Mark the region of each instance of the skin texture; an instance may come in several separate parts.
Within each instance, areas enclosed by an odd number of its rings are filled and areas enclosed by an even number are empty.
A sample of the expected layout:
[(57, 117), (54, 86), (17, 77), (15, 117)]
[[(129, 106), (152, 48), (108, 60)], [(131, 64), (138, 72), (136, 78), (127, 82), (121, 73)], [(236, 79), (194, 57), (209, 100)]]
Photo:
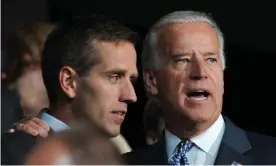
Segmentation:
[[(169, 24), (162, 27), (158, 30), (158, 45), (161, 64), (157, 69), (153, 69), (145, 70), (144, 74), (146, 79), (146, 86), (148, 90), (152, 95), (156, 95), (160, 101), (163, 110), (167, 128), (174, 134), (183, 139), (193, 137), (202, 133), (214, 123), (221, 113), (224, 88), (223, 71), (221, 60), (219, 54), (219, 43), (217, 33), (206, 23), (185, 23), (183, 24)], [(197, 101), (187, 96), (191, 90), (198, 90), (203, 89), (209, 92), (209, 97), (205, 100)]]
[[(80, 78), (71, 67), (65, 66), (60, 72), (59, 79), (61, 88), (65, 95), (73, 100), (72, 104), (65, 106), (64, 111), (56, 111), (54, 116), (68, 124), (72, 123), (77, 120), (85, 120), (92, 121), (111, 137), (117, 136), (120, 132), (120, 127), (127, 111), (127, 106), (129, 103), (136, 102), (137, 99), (133, 85), (136, 81), (138, 74), (136, 66), (136, 52), (134, 46), (130, 43), (121, 41), (119, 42), (114, 42), (96, 41), (96, 54), (100, 57), (100, 61), (92, 67), (88, 75)], [(34, 118), (35, 120), (28, 120), (17, 125), (15, 129), (24, 131), (35, 136), (47, 137), (49, 126), (46, 124), (41, 122), (37, 123), (40, 119)], [(122, 115), (117, 115), (118, 111), (122, 113)]]
[[(99, 54), (101, 58), (100, 63), (94, 66), (87, 77), (81, 78), (77, 81), (77, 89), (75, 99), (73, 106), (73, 112), (76, 117), (81, 119), (86, 118), (96, 123), (96, 125), (105, 131), (112, 137), (117, 136), (120, 132), (120, 127), (126, 113), (128, 104), (136, 101), (137, 99), (133, 85), (136, 80), (138, 75), (136, 65), (136, 53), (132, 44), (124, 42), (115, 43), (105, 42), (99, 42), (96, 44), (97, 50), (97, 54)], [(119, 111), (123, 113), (122, 116), (115, 113)]]

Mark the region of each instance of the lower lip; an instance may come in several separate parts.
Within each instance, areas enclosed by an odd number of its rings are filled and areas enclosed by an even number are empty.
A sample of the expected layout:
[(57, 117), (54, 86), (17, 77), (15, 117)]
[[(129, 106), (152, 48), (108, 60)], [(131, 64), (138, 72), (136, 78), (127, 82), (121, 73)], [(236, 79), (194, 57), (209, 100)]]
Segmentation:
[(124, 115), (121, 115), (116, 113), (112, 113), (113, 115), (116, 119), (117, 120), (121, 123), (124, 121)]

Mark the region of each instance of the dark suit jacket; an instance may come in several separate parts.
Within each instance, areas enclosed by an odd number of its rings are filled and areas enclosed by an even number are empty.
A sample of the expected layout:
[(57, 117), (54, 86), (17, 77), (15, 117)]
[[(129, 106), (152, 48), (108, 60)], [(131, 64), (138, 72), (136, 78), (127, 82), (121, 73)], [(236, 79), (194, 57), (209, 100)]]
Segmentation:
[[(233, 124), (229, 119), (224, 117), (225, 122), (226, 126), (224, 134), (218, 153), (217, 157), (215, 161), (215, 165), (231, 165), (235, 161), (243, 165), (276, 165), (276, 138), (242, 130)], [(133, 165), (168, 165), (168, 159), (166, 151), (165, 136), (163, 135), (159, 142), (155, 144), (142, 149), (135, 150), (131, 152), (125, 154), (124, 156), (128, 164)]]
[(4, 165), (23, 165), (26, 156), (34, 147), (38, 142), (39, 138), (19, 131), (17, 131), (13, 133), (6, 133), (2, 134), (1, 139), (1, 164)]
[(19, 98), (17, 94), (16, 90), (10, 90), (5, 86), (3, 87), (1, 87), (1, 93), (2, 97), (1, 100), (1, 134), (5, 133), (4, 132), (9, 130), (13, 124), (13, 123), (17, 122), (23, 118), (23, 111), (21, 107)]

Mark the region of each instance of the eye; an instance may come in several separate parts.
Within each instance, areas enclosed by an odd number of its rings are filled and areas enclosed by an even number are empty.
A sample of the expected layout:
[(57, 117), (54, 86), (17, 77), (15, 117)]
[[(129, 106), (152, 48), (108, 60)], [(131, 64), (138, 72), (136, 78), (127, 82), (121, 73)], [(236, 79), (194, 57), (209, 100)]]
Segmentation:
[(189, 63), (190, 61), (190, 59), (186, 58), (182, 59), (178, 59), (174, 62), (179, 63)]
[(217, 62), (217, 59), (213, 58), (208, 58), (207, 61), (213, 64)]
[(108, 76), (108, 78), (111, 83), (115, 83), (119, 80), (120, 80), (122, 76), (118, 74), (112, 74)]

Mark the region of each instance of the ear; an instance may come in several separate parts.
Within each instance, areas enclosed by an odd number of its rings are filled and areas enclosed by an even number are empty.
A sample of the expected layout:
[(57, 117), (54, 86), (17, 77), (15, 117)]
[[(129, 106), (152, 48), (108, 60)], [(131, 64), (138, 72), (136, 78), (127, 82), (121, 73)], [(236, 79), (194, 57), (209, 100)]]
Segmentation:
[(149, 94), (155, 96), (159, 93), (158, 92), (156, 82), (156, 77), (153, 71), (149, 70), (144, 70), (143, 75), (143, 77), (145, 85), (147, 92), (151, 93)]
[(75, 97), (76, 96), (77, 86), (77, 82), (76, 77), (77, 79), (77, 74), (74, 69), (70, 68), (72, 67), (64, 66), (60, 71), (59, 76), (59, 80), (62, 91), (66, 94), (66, 96), (70, 98), (71, 99)]

